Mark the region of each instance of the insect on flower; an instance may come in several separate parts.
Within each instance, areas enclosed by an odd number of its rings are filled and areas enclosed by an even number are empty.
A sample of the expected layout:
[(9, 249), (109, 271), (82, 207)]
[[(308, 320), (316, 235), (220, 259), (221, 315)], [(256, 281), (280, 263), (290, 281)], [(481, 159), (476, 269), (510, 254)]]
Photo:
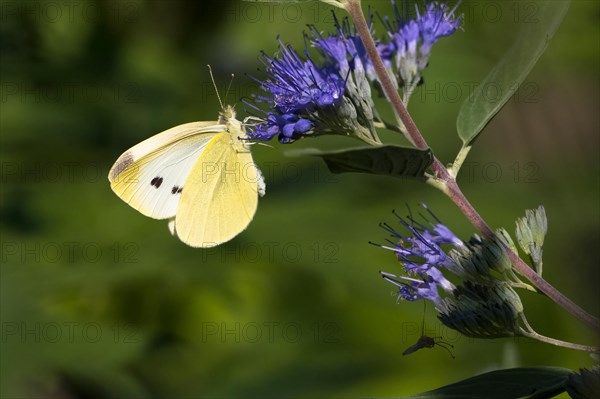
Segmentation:
[(403, 351), (402, 355), (408, 355), (415, 352), (420, 349), (427, 348), (432, 348), (437, 345), (447, 350), (451, 357), (454, 359), (455, 357), (450, 350), (450, 348), (453, 348), (453, 345), (443, 341), (436, 341), (436, 339), (440, 339), (443, 337), (431, 337), (424, 335), (422, 335), (417, 342)]
[(455, 357), (449, 349), (455, 347), (447, 342), (441, 341), (442, 337), (441, 336), (435, 337), (430, 337), (424, 334), (424, 318), (426, 306), (426, 303), (424, 303), (424, 311), (422, 323), (421, 335), (416, 343), (404, 350), (402, 354), (405, 356), (413, 353), (421, 349), (426, 348), (432, 348), (437, 345), (445, 349), (450, 355), (454, 359)]

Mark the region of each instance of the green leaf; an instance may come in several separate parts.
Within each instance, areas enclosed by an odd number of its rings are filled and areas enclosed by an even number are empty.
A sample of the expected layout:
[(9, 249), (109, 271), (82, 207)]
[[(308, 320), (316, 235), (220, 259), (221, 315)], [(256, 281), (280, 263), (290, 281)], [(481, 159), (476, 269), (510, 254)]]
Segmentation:
[(537, 367), (535, 368), (517, 368), (493, 371), (483, 374), (431, 391), (406, 397), (414, 399), (501, 399), (540, 399), (553, 397), (564, 391), (569, 377), (573, 372), (567, 369), (555, 367)]
[(391, 145), (384, 146), (348, 149), (326, 152), (315, 149), (307, 149), (287, 152), (291, 155), (310, 155), (322, 158), (331, 172), (336, 174), (352, 172), (357, 173), (366, 173), (391, 176), (402, 178), (411, 178), (425, 181), (425, 172), (433, 161), (433, 155), (431, 150), (422, 150)]
[[(466, 100), (462, 105), (457, 118), (457, 131), (465, 147), (470, 145), (477, 136), (517, 90), (545, 50), (547, 46), (563, 19), (570, 5), (570, 0), (560, 1), (546, 1), (535, 1), (536, 8), (535, 21), (523, 23), (517, 40), (500, 61)], [(485, 91), (492, 87), (501, 94), (491, 100)]]

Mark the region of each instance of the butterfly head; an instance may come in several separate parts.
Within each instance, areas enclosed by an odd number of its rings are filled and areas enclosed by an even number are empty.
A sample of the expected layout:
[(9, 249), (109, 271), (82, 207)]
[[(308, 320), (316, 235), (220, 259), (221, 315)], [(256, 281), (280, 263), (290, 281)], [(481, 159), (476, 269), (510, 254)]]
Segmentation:
[(232, 120), (236, 118), (236, 113), (234, 107), (229, 105), (227, 105), (222, 108), (222, 110), (219, 114), (219, 123), (222, 124), (226, 124), (230, 122)]
[(237, 140), (243, 140), (247, 139), (247, 135), (243, 126), (241, 122), (236, 119), (236, 113), (234, 107), (228, 105), (223, 107), (223, 109), (219, 115), (219, 124), (226, 126), (226, 130)]

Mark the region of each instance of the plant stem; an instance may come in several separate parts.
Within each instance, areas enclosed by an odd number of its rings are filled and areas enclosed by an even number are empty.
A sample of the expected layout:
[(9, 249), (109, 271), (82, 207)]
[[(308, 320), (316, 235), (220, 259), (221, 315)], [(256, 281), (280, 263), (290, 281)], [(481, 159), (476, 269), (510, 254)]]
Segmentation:
[(456, 178), (462, 165), (470, 151), (472, 147), (471, 145), (463, 145), (460, 150), (456, 157), (449, 170), (449, 172), (452, 176), (452, 177)]
[(509, 282), (509, 285), (514, 288), (518, 288), (526, 290), (532, 292), (537, 293), (540, 292), (535, 289), (535, 288), (528, 284), (521, 282)]
[[(406, 127), (407, 138), (419, 149), (425, 149), (429, 147), (412, 118), (408, 112), (382, 61), (368, 26), (360, 4), (360, 0), (345, 0), (344, 7), (351, 17), (373, 65), (375, 72), (383, 90), (394, 111), (399, 124)], [(571, 314), (596, 331), (600, 333), (600, 321), (595, 317), (590, 315), (542, 278), (511, 250), (504, 246), (509, 258), (519, 273), (526, 277), (534, 286)], [(462, 192), (456, 182), (455, 178), (435, 156), (431, 167), (439, 184), (444, 181), (446, 186), (441, 188), (457, 206), (478, 231), (488, 238), (496, 235), (474, 208)], [(501, 239), (497, 241), (503, 243)]]
[[(524, 276), (539, 290), (545, 294), (561, 307), (587, 325), (598, 332), (600, 332), (600, 323), (598, 319), (586, 312), (541, 277), (514, 252), (503, 244), (503, 240), (497, 239), (496, 241), (504, 246), (504, 249), (512, 263), (520, 274)], [(454, 178), (449, 175), (449, 180), (444, 179), (448, 187), (447, 194), (474, 226), (485, 236), (490, 238), (494, 238), (495, 234), (473, 207), (464, 195), (458, 186)]]
[(553, 345), (567, 348), (577, 350), (595, 353), (597, 353), (599, 349), (595, 347), (586, 345), (578, 344), (573, 343), (556, 339), (542, 335), (534, 331), (533, 332), (529, 332), (525, 330), (521, 329), (520, 332), (523, 336), (537, 340), (546, 343)]
[(595, 353), (599, 353), (599, 348), (591, 346), (578, 344), (573, 343), (556, 339), (542, 335), (536, 332), (530, 325), (525, 316), (521, 313), (520, 317), (524, 324), (526, 329), (519, 327), (519, 331), (521, 335), (546, 343), (567, 348), (572, 349)]
[(375, 71), (377, 71), (377, 76), (387, 100), (391, 103), (400, 126), (405, 125), (407, 132), (407, 139), (413, 143), (417, 148), (424, 149), (429, 147), (423, 138), (414, 122), (408, 113), (401, 99), (393, 82), (389, 76), (373, 40), (363, 12), (360, 4), (360, 0), (347, 0), (345, 6), (347, 11), (350, 15), (354, 22), (358, 33), (364, 45), (368, 55), (373, 64)]
[(514, 272), (512, 269), (508, 269), (507, 274), (509, 278), (509, 284), (514, 287), (516, 288), (520, 288), (528, 290), (536, 293), (543, 294), (538, 290), (532, 286), (523, 282), (519, 278)]

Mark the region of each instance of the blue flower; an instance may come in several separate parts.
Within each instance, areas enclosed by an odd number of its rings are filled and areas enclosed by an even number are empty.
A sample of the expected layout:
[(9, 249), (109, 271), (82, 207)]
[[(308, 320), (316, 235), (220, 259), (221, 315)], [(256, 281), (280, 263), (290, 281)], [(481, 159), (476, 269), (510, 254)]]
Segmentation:
[[(398, 287), (397, 300), (404, 299), (412, 302), (422, 299), (431, 301), (437, 305), (442, 305), (443, 303), (438, 291), (438, 285), (435, 279), (430, 276), (426, 276), (421, 279), (417, 279), (405, 276), (400, 276), (384, 272), (380, 272), (384, 279)], [(409, 281), (407, 283), (403, 281)]]
[[(391, 235), (396, 238), (396, 242), (387, 240), (392, 246), (382, 246), (382, 248), (391, 250), (395, 252), (398, 259), (403, 265), (405, 270), (409, 272), (422, 273), (427, 273), (432, 267), (449, 269), (455, 261), (447, 255), (440, 245), (446, 243), (438, 240), (440, 236), (433, 230), (426, 230), (422, 233), (417, 229), (420, 227), (408, 223), (403, 219), (398, 217), (401, 224), (412, 233), (412, 236), (404, 236), (389, 225), (385, 223), (380, 226), (392, 234)], [(439, 245), (436, 241), (440, 242)]]
[[(314, 123), (309, 116), (317, 110), (328, 107), (334, 107), (342, 101), (345, 85), (345, 80), (330, 66), (320, 67), (310, 58), (302, 59), (290, 46), (286, 46), (280, 42), (280, 56), (276, 59), (262, 53), (260, 59), (265, 67), (266, 78), (262, 81), (254, 79), (260, 83), (260, 88), (269, 94), (265, 96), (254, 96), (255, 101), (268, 103), (272, 109), (259, 124), (248, 130), (251, 138), (261, 140), (269, 140), (278, 135), (281, 142), (291, 142), (312, 131), (314, 127)], [(245, 102), (257, 111), (262, 111), (252, 104)]]
[(431, 2), (427, 3), (422, 14), (416, 4), (416, 18), (408, 18), (408, 12), (401, 13), (394, 0), (392, 1), (396, 20), (392, 21), (387, 17), (381, 18), (386, 29), (389, 40), (387, 44), (387, 49), (380, 51), (380, 56), (393, 66), (394, 72), (403, 89), (406, 102), (414, 89), (422, 80), (422, 71), (427, 67), (432, 47), (440, 38), (448, 36), (455, 32), (460, 26), (462, 16), (455, 17), (454, 13), (458, 5), (449, 11), (445, 3)]
[[(427, 207), (423, 205), (436, 220), (436, 224), (430, 222), (425, 216), (420, 215), (429, 226), (414, 219), (411, 215), (407, 217), (408, 221), (397, 215), (400, 223), (411, 235), (403, 235), (390, 225), (384, 223), (380, 226), (390, 233), (394, 240), (387, 239), (388, 245), (380, 245), (380, 247), (394, 252), (407, 274), (420, 277), (417, 279), (411, 277), (392, 275), (381, 271), (382, 276), (388, 281), (392, 282), (400, 288), (399, 297), (412, 301), (419, 299), (425, 299), (433, 301), (437, 308), (442, 303), (437, 290), (440, 286), (446, 293), (450, 294), (457, 288), (443, 275), (442, 270), (453, 272), (460, 268), (452, 257), (448, 256), (442, 246), (463, 247), (467, 245), (459, 239), (431, 213)], [(390, 277), (411, 281), (410, 285), (397, 280), (391, 281)]]
[(465, 243), (454, 234), (449, 228), (442, 224), (439, 218), (428, 208), (426, 204), (422, 203), (421, 205), (435, 221), (431, 222), (425, 215), (420, 214), (422, 220), (424, 220), (425, 224), (421, 223), (411, 216), (407, 217), (411, 223), (411, 227), (418, 231), (426, 241), (430, 241), (438, 245), (450, 245), (459, 248), (465, 247)]
[[(254, 78), (266, 94), (252, 96), (253, 101), (245, 101), (259, 122), (248, 128), (249, 138), (257, 140), (269, 140), (276, 136), (283, 143), (290, 143), (303, 137), (326, 134), (339, 134), (356, 137), (371, 144), (379, 144), (373, 121), (373, 105), (369, 83), (365, 76), (366, 54), (358, 37), (349, 35), (349, 23), (345, 22), (341, 26), (336, 19), (336, 32), (326, 37), (322, 36), (315, 27), (311, 27), (312, 37), (306, 37), (320, 55), (320, 63), (311, 57), (307, 48), (302, 57), (290, 46), (286, 46), (280, 40), (279, 55), (273, 58), (263, 53), (260, 58), (265, 68), (263, 80)], [(263, 111), (255, 103), (265, 103), (269, 110)]]
[[(505, 243), (501, 246), (497, 239), (471, 239), (468, 244), (461, 240), (449, 229), (423, 204), (429, 215), (419, 214), (419, 220), (415, 219), (409, 209), (409, 216), (402, 218), (396, 214), (400, 223), (410, 234), (403, 235), (388, 224), (381, 225), (393, 238), (386, 240), (390, 245), (378, 245), (382, 248), (393, 251), (402, 266), (404, 274), (380, 273), (383, 278), (397, 288), (397, 300), (403, 299), (408, 301), (427, 300), (434, 304), (440, 321), (445, 325), (460, 332), (466, 336), (488, 338), (518, 335), (520, 330), (519, 319), (524, 309), (518, 294), (513, 290), (513, 285), (522, 286), (522, 282), (514, 278), (510, 261), (504, 251), (504, 245), (511, 247), (508, 234), (497, 233)], [(448, 280), (449, 272), (454, 282)]]
[[(355, 137), (374, 145), (381, 144), (375, 129), (375, 120), (379, 121), (371, 95), (371, 86), (380, 91), (372, 63), (361, 40), (347, 18), (340, 22), (334, 15), (335, 32), (323, 36), (313, 25), (305, 36), (306, 48), (302, 55), (280, 41), (278, 56), (271, 57), (263, 52), (259, 58), (264, 67), (262, 79), (251, 77), (258, 82), (264, 94), (252, 95), (251, 100), (245, 100), (256, 123), (249, 124), (247, 129), (250, 140), (269, 140), (277, 136), (281, 143), (290, 143), (304, 137), (328, 134), (336, 134)], [(461, 17), (454, 18), (455, 8), (448, 12), (447, 5), (435, 2), (426, 4), (422, 14), (417, 7), (415, 17), (402, 16), (393, 0), (395, 16), (394, 22), (385, 16), (382, 21), (387, 31), (386, 40), (377, 42), (376, 44), (385, 66), (402, 89), (405, 103), (421, 79), (421, 73), (427, 65), (433, 44), (442, 37), (452, 34), (459, 26)], [(309, 44), (319, 53), (319, 57), (310, 57)], [(267, 105), (265, 109), (258, 104)]]
[(323, 37), (316, 28), (315, 26), (311, 26), (314, 47), (321, 50), (326, 56), (330, 56), (334, 60), (342, 75), (345, 76), (351, 71), (355, 73), (360, 72), (372, 71), (373, 67), (362, 41), (350, 24), (349, 18), (345, 18), (340, 22), (334, 14), (333, 15), (336, 29), (335, 33), (331, 34), (327, 37)]
[(454, 17), (454, 13), (459, 3), (451, 10), (446, 13), (447, 5), (433, 2), (427, 5), (424, 14), (421, 16), (417, 7), (417, 21), (421, 34), (422, 42), (420, 48), (420, 52), (422, 56), (428, 56), (432, 47), (440, 38), (449, 36), (455, 32), (459, 27), (461, 22), (462, 16)]

